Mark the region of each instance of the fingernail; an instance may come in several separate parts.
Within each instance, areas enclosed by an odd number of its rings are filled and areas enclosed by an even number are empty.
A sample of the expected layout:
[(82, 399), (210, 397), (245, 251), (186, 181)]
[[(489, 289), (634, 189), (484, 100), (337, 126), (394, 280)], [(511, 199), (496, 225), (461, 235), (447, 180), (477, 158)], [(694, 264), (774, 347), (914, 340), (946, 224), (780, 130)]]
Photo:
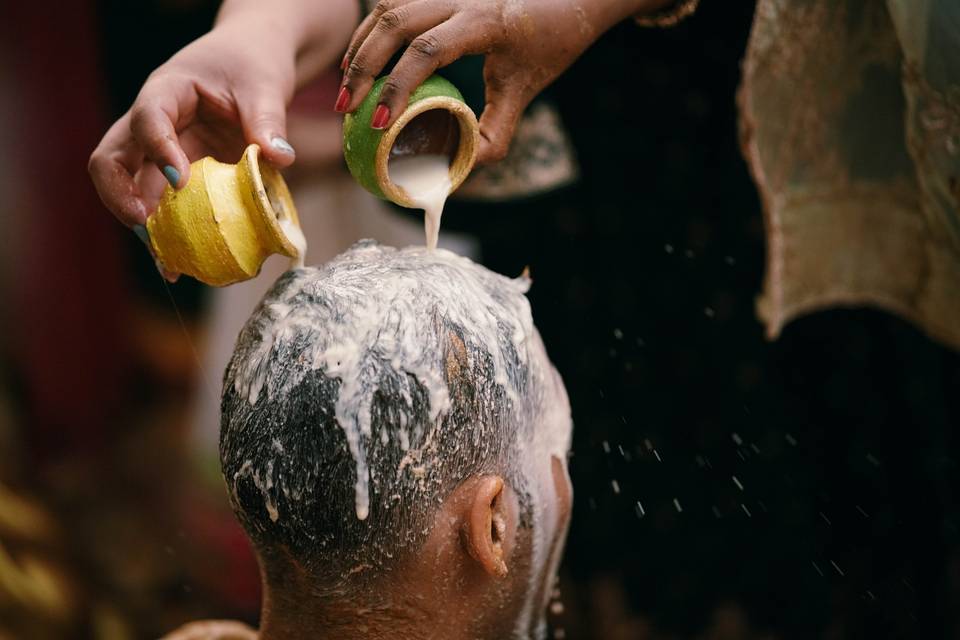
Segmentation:
[(144, 225), (135, 225), (132, 229), (136, 236), (149, 248), (150, 244), (149, 239), (149, 235), (147, 229)]
[(350, 90), (346, 87), (342, 87), (337, 98), (334, 109), (336, 112), (343, 113), (345, 112), (350, 101)]
[(349, 61), (348, 55), (346, 54), (345, 54), (340, 65), (340, 70), (344, 72), (347, 68)]
[(176, 188), (180, 180), (180, 174), (177, 169), (170, 165), (167, 165), (162, 168), (162, 172), (169, 183), (170, 183), (171, 187)]
[(296, 153), (294, 149), (287, 140), (279, 136), (271, 138), (271, 146), (276, 150), (291, 155), (295, 155)]
[(371, 127), (374, 129), (383, 129), (390, 118), (390, 110), (385, 104), (379, 104), (374, 113), (371, 123)]

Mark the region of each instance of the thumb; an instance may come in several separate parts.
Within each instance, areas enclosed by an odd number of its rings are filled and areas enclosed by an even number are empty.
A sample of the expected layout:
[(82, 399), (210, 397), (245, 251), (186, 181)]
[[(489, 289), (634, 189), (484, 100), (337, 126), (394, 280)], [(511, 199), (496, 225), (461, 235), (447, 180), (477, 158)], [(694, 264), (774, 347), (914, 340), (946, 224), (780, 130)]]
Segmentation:
[(501, 161), (507, 154), (518, 122), (529, 101), (518, 92), (500, 88), (496, 84), (488, 83), (486, 93), (486, 104), (479, 121), (480, 137), (480, 146), (478, 154), (478, 162), (483, 164)]
[(238, 100), (238, 110), (246, 142), (258, 144), (264, 157), (272, 164), (278, 167), (286, 167), (293, 163), (295, 156), (295, 151), (286, 138), (286, 102), (282, 93), (270, 87), (259, 87)]

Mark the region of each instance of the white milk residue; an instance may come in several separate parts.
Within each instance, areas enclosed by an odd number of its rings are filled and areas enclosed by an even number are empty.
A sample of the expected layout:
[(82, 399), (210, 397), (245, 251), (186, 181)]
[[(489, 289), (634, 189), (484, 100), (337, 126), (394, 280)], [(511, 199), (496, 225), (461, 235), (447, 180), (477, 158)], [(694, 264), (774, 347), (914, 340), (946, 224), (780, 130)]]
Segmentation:
[[(243, 345), (247, 331), (261, 332), (250, 352), (237, 359), (237, 370), (230, 372), (236, 390), (254, 405), (263, 392), (270, 398), (291, 392), (311, 370), (321, 369), (327, 377), (341, 380), (335, 413), (356, 466), (356, 511), (358, 519), (365, 519), (369, 512), (370, 469), (367, 460), (367, 443), (373, 441), (371, 408), (380, 370), (386, 362), (395, 368), (400, 364), (427, 391), (434, 430), (449, 407), (449, 397), (444, 375), (443, 346), (432, 327), (439, 315), (452, 324), (469, 328), (466, 353), (491, 351), (494, 381), (503, 387), (508, 398), (515, 402), (520, 392), (511, 381), (503, 351), (490, 346), (511, 343), (522, 364), (542, 359), (530, 357), (530, 348), (543, 349), (539, 339), (530, 340), (536, 333), (525, 294), (530, 282), (524, 278), (513, 280), (482, 269), (467, 259), (441, 249), (408, 248), (400, 251), (363, 242), (324, 267), (301, 269), (287, 276), (264, 300), (258, 327), (246, 327), (238, 342)], [(391, 425), (390, 437), (412, 448), (412, 442), (429, 443), (432, 435), (410, 431), (405, 424)], [(291, 366), (286, 358), (278, 362), (275, 352), (303, 342), (295, 359), (306, 366)], [(510, 327), (498, 321), (497, 308), (509, 308)], [(329, 301), (324, 305), (302, 301), (311, 297)], [(539, 370), (536, 375), (553, 375)]]
[[(549, 360), (533, 321), (525, 294), (530, 284), (529, 278), (508, 279), (447, 251), (416, 248), (397, 250), (364, 241), (325, 266), (294, 270), (281, 278), (244, 329), (225, 380), (252, 406), (261, 398), (280, 400), (294, 392), (311, 372), (319, 370), (328, 378), (340, 380), (333, 412), (355, 466), (355, 517), (364, 521), (378, 504), (371, 492), (377, 479), (391, 473), (408, 474), (422, 483), (430, 483), (431, 474), (445, 461), (436, 458), (432, 443), (445, 434), (440, 429), (458, 427), (444, 420), (452, 406), (445, 375), (448, 332), (437, 330), (436, 322), (461, 328), (468, 368), (475, 371), (475, 357), (489, 358), (488, 375), (504, 390), (503, 419), (516, 420), (514, 439), (505, 452), (508, 467), (517, 471), (510, 481), (528, 506), (532, 524), (532, 556), (527, 588), (515, 628), (516, 638), (545, 638), (544, 616), (566, 531), (556, 505), (551, 458), (565, 460), (570, 447), (572, 426), (568, 399), (561, 378)], [(232, 480), (248, 475), (264, 496), (267, 514), (274, 523), (284, 517), (282, 506), (276, 499), (277, 486), (289, 498), (285, 484), (273, 478), (277, 466), (267, 462), (260, 470), (244, 463)], [(400, 398), (395, 421), (373, 420), (373, 401), (385, 379), (401, 386), (390, 391)], [(415, 395), (425, 392), (429, 407), (429, 422), (414, 424), (406, 419)], [(483, 442), (465, 440), (481, 432), (464, 429), (464, 447), (484, 447)], [(296, 487), (295, 499), (317, 499), (308, 488)], [(402, 454), (398, 467), (395, 456), (385, 457), (385, 450)], [(284, 448), (268, 444), (280, 459)], [(397, 378), (390, 372), (402, 371), (409, 375)]]
[(440, 223), (445, 202), (452, 189), (452, 184), (449, 173), (450, 160), (447, 156), (438, 154), (420, 154), (393, 158), (389, 161), (388, 170), (390, 180), (404, 190), (415, 205), (425, 210), (425, 222), (426, 244), (429, 249), (434, 249), (437, 245)]
[(281, 229), (287, 238), (297, 251), (297, 255), (291, 259), (291, 268), (300, 268), (304, 267), (305, 256), (307, 249), (307, 242), (302, 229), (287, 216), (278, 217), (278, 222)]

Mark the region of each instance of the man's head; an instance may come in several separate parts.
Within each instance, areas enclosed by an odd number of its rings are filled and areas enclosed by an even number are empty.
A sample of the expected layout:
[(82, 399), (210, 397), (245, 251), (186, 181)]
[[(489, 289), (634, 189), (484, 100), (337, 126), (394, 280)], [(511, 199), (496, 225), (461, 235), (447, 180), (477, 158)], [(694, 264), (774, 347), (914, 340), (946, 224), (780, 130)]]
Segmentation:
[[(524, 637), (541, 635), (543, 614), (569, 519), (570, 489), (565, 466), (572, 425), (565, 391), (533, 325), (525, 293), (529, 281), (506, 279), (448, 251), (396, 250), (362, 242), (326, 266), (290, 271), (277, 282), (245, 326), (225, 375), (221, 427), (221, 461), (234, 508), (261, 556), (268, 597), (275, 608), (311, 601), (355, 604), (354, 612), (382, 612), (385, 628), (397, 615), (426, 625), (446, 620), (470, 636)], [(456, 637), (457, 633), (440, 629), (438, 637)]]

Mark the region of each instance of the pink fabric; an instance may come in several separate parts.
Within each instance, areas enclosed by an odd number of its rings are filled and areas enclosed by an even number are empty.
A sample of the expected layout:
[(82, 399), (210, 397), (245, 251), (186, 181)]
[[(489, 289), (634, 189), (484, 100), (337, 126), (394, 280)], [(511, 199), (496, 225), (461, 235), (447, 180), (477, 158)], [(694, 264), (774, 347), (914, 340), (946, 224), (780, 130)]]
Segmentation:
[(125, 390), (128, 361), (128, 291), (121, 239), (126, 232), (102, 207), (86, 172), (87, 159), (106, 127), (91, 2), (65, 0), (55, 4), (22, 2), (10, 3), (2, 28), (7, 60), (15, 60), (16, 120), (14, 147), (4, 150), (15, 158), (13, 166), (20, 188), (10, 209), (16, 235), (9, 239), (17, 268), (10, 278), (11, 292), (6, 306), (12, 354), (26, 386), (27, 418), (26, 433), (41, 455), (76, 449), (95, 450), (110, 430), (123, 427), (111, 423)]

